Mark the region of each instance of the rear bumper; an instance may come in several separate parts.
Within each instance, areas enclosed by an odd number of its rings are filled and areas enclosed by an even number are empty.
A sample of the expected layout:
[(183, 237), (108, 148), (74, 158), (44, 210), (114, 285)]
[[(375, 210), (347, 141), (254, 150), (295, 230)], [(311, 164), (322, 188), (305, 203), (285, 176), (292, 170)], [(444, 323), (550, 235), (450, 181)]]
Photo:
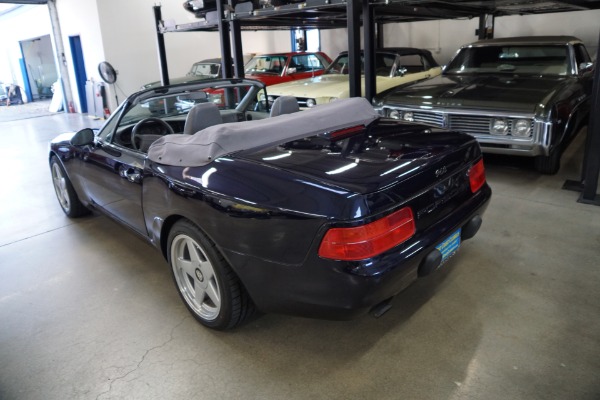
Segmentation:
[(458, 228), (463, 228), (463, 235), (465, 240), (474, 233), (472, 228), (464, 228), (468, 224), (473, 225), (472, 220), (482, 217), (491, 196), (491, 190), (486, 183), (479, 192), (453, 213), (438, 222), (423, 233), (417, 235), (401, 245), (379, 256), (359, 262), (348, 262), (323, 259), (317, 256), (318, 243), (314, 243), (306, 260), (300, 265), (284, 265), (258, 259), (242, 254), (226, 252), (226, 257), (232, 265), (258, 308), (264, 312), (279, 313), (325, 319), (348, 319), (366, 313), (374, 307), (399, 293), (418, 278), (420, 266), (427, 262), (426, 257), (433, 252), (438, 244)]

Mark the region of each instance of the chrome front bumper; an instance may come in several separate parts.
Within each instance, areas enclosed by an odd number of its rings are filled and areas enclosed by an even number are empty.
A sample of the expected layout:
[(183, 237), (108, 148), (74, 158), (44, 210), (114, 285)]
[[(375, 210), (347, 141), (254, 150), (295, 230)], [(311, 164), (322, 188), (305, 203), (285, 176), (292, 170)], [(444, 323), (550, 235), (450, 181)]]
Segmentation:
[[(549, 156), (552, 130), (552, 125), (548, 122), (539, 120), (533, 114), (510, 114), (498, 112), (486, 112), (467, 110), (446, 110), (442, 111), (427, 109), (406, 107), (384, 106), (375, 108), (382, 116), (388, 116), (391, 110), (414, 113), (412, 122), (421, 123), (436, 127), (463, 132), (469, 134), (477, 139), (483, 152), (499, 154), (529, 156)], [(532, 120), (531, 134), (528, 138), (514, 137), (510, 135), (496, 135), (489, 133), (489, 127), (493, 118), (520, 119), (528, 119)]]

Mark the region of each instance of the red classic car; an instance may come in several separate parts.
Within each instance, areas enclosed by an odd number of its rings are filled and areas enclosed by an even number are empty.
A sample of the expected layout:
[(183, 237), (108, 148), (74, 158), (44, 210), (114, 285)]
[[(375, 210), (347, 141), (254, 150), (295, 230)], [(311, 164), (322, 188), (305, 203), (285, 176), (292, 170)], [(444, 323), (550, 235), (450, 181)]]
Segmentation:
[(324, 52), (291, 52), (289, 53), (282, 53), (258, 55), (252, 58), (245, 66), (245, 77), (262, 81), (265, 85), (270, 85), (308, 78), (321, 75), (332, 60)]

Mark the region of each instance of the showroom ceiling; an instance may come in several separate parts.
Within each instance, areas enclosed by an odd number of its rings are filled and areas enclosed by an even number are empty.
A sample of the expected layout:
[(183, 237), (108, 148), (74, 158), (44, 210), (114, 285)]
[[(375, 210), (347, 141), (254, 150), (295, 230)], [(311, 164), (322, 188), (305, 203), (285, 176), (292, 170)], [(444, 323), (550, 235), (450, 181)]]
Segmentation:
[[(466, 19), (477, 18), (482, 15), (506, 16), (511, 15), (525, 15), (600, 9), (600, 0), (564, 0), (560, 1), (526, 0), (486, 0), (482, 1), (464, 0), (429, 1), (425, 0), (370, 0), (375, 7), (375, 22), (382, 23), (410, 22), (445, 19)], [(293, 0), (279, 7), (254, 8), (251, 2), (240, 2), (235, 8), (235, 19), (239, 19), (242, 30), (288, 29), (292, 27), (307, 29), (314, 28), (324, 29), (346, 27), (347, 0), (308, 0), (299, 3)], [(163, 31), (210, 30), (216, 28), (213, 23), (200, 19), (195, 23), (166, 27)]]
[[(467, 0), (440, 0), (436, 1), (420, 0), (370, 0), (375, 7), (375, 17), (377, 23), (408, 22), (444, 19), (470, 19), (484, 14), (497, 16), (516, 15), (524, 15), (600, 9), (600, 0), (485, 0), (481, 1)], [(236, 6), (236, 17), (241, 21), (242, 29), (248, 30), (257, 29), (288, 29), (292, 27), (324, 29), (346, 27), (346, 0), (307, 0), (303, 3), (293, 0), (281, 7), (252, 8)], [(199, 19), (198, 22), (165, 29), (165, 31), (178, 30), (196, 30), (215, 29), (214, 25)], [(13, 4), (46, 4), (48, 0), (0, 0), (0, 3)]]

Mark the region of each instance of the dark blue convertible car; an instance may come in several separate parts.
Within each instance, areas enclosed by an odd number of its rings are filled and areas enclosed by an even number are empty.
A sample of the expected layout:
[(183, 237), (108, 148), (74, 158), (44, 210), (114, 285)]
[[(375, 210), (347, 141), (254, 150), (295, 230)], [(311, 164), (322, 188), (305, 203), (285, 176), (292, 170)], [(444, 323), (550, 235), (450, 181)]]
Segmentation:
[(300, 112), (294, 98), (284, 97), (269, 106), (263, 83), (244, 79), (211, 81), (141, 91), (128, 98), (97, 133), (89, 129), (60, 136), (51, 143), (49, 157), (51, 173), (59, 203), (69, 217), (79, 217), (94, 209), (114, 218), (144, 237), (163, 254), (171, 266), (175, 283), (188, 309), (202, 324), (215, 329), (229, 329), (247, 320), (255, 310), (343, 320), (369, 311), (378, 316), (388, 309), (392, 298), (418, 277), (430, 274), (455, 253), (463, 241), (476, 235), (490, 197), (479, 144), (469, 135), (380, 117), (364, 98), (341, 100)]

